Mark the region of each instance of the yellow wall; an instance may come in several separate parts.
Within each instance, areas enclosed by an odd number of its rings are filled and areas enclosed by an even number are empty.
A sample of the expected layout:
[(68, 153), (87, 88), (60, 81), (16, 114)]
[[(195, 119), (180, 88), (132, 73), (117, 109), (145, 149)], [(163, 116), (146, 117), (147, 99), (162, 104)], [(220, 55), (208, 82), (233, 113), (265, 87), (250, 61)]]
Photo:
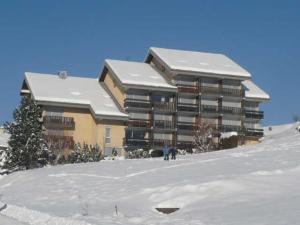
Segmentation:
[[(123, 146), (123, 140), (125, 136), (125, 126), (123, 121), (104, 120), (96, 121), (91, 113), (88, 109), (84, 109), (64, 108), (63, 111), (63, 117), (70, 117), (74, 118), (75, 124), (75, 130), (71, 130), (57, 131), (58, 136), (59, 135), (72, 136), (75, 144), (78, 143), (92, 145), (98, 144), (103, 151), (105, 147), (109, 147), (122, 148)], [(107, 127), (111, 128), (111, 144), (105, 144), (105, 128)], [(44, 113), (44, 115), (48, 113)]]
[[(97, 127), (99, 139), (99, 143), (98, 143), (101, 147), (101, 149), (104, 149), (106, 147), (111, 147), (122, 148), (123, 144), (123, 140), (125, 137), (125, 127), (124, 122), (111, 121), (105, 120), (103, 120), (98, 122)], [(110, 144), (106, 144), (105, 141), (105, 132), (106, 128), (111, 128), (111, 142)]]
[(99, 139), (98, 137), (97, 126), (96, 122), (93, 117), (89, 110), (85, 109), (65, 109), (63, 115), (66, 117), (73, 117), (75, 122), (75, 130), (71, 131), (66, 130), (64, 133), (67, 136), (73, 136), (75, 143), (80, 142), (80, 143), (95, 144), (99, 144), (97, 139)]
[(107, 73), (105, 77), (104, 82), (109, 91), (113, 94), (112, 95), (116, 100), (123, 109), (124, 107), (125, 94), (124, 91), (117, 85), (116, 81), (114, 81), (111, 74), (109, 73)]

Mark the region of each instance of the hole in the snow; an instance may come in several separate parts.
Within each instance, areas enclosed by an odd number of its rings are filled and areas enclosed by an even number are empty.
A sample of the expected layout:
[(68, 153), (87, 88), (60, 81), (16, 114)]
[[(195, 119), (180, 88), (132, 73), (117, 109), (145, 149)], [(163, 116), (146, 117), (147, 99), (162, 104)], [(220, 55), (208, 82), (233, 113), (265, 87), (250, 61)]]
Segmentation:
[(156, 208), (157, 211), (162, 213), (165, 214), (170, 214), (175, 212), (179, 210), (181, 208)]

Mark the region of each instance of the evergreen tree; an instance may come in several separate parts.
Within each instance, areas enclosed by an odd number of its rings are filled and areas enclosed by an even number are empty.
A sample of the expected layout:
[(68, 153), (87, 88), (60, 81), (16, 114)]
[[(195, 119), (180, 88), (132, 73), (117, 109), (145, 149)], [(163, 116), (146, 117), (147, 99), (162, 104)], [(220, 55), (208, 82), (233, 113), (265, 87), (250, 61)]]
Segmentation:
[(14, 169), (18, 170), (23, 169), (28, 169), (40, 167), (46, 165), (48, 160), (48, 152), (46, 147), (44, 143), (42, 131), (43, 131), (42, 124), (42, 110), (34, 101), (30, 96), (24, 96), (21, 101), (20, 107), (16, 109), (13, 114), (14, 121), (5, 123), (4, 127), (6, 131), (11, 134), (9, 141), (9, 147), (6, 151), (6, 161), (4, 167), (8, 169)]

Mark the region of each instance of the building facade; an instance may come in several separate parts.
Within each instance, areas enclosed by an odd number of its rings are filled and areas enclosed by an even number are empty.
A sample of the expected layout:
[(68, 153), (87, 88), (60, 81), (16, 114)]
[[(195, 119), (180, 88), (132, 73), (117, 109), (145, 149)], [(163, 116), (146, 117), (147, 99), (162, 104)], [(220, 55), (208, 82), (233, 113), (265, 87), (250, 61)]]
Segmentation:
[(26, 73), (21, 93), (31, 95), (44, 108), (44, 121), (46, 137), (55, 144), (64, 143), (64, 148), (69, 149), (77, 142), (99, 145), (108, 155), (112, 148), (131, 150), (139, 148), (152, 149), (161, 149), (164, 144), (173, 145), (179, 148), (192, 148), (193, 132), (196, 122), (200, 118), (212, 125), (220, 133), (235, 131), (239, 136), (240, 144), (256, 143), (263, 135), (263, 131), (260, 126), (260, 122), (264, 115), (259, 107), (261, 103), (269, 100), (269, 96), (251, 81), (251, 74), (224, 55), (208, 53), (156, 48), (150, 48), (144, 62), (134, 62), (115, 60), (105, 60), (104, 65), (98, 79), (94, 79), (64, 76)]

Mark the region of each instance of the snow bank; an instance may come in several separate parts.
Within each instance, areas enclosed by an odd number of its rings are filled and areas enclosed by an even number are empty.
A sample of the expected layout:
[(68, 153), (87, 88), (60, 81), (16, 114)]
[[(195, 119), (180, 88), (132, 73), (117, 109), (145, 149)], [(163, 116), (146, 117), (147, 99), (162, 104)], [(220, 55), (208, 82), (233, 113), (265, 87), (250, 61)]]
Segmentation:
[(238, 136), (238, 133), (236, 132), (224, 132), (226, 133), (221, 133), (220, 139), (221, 138), (222, 139), (229, 138), (233, 136)]
[[(296, 130), (296, 123), (283, 126), (274, 126), (272, 131), (268, 132), (261, 144), (239, 147), (234, 149), (193, 155), (178, 156), (178, 160), (166, 162), (159, 158), (123, 160), (104, 160), (100, 162), (50, 167), (13, 173), (0, 179), (0, 188), (1, 200), (8, 204), (8, 208), (0, 213), (0, 225), (3, 217), (22, 221), (26, 224), (73, 224), (93, 224), (115, 225), (119, 224), (132, 225), (151, 225), (155, 224), (166, 225), (174, 224), (179, 225), (195, 224), (204, 225), (237, 224), (249, 225), (264, 224), (280, 225), (291, 224), (299, 224), (300, 194), (299, 190), (300, 182), (300, 134)], [(168, 215), (161, 214), (156, 211), (156, 207), (177, 207), (181, 209)]]

